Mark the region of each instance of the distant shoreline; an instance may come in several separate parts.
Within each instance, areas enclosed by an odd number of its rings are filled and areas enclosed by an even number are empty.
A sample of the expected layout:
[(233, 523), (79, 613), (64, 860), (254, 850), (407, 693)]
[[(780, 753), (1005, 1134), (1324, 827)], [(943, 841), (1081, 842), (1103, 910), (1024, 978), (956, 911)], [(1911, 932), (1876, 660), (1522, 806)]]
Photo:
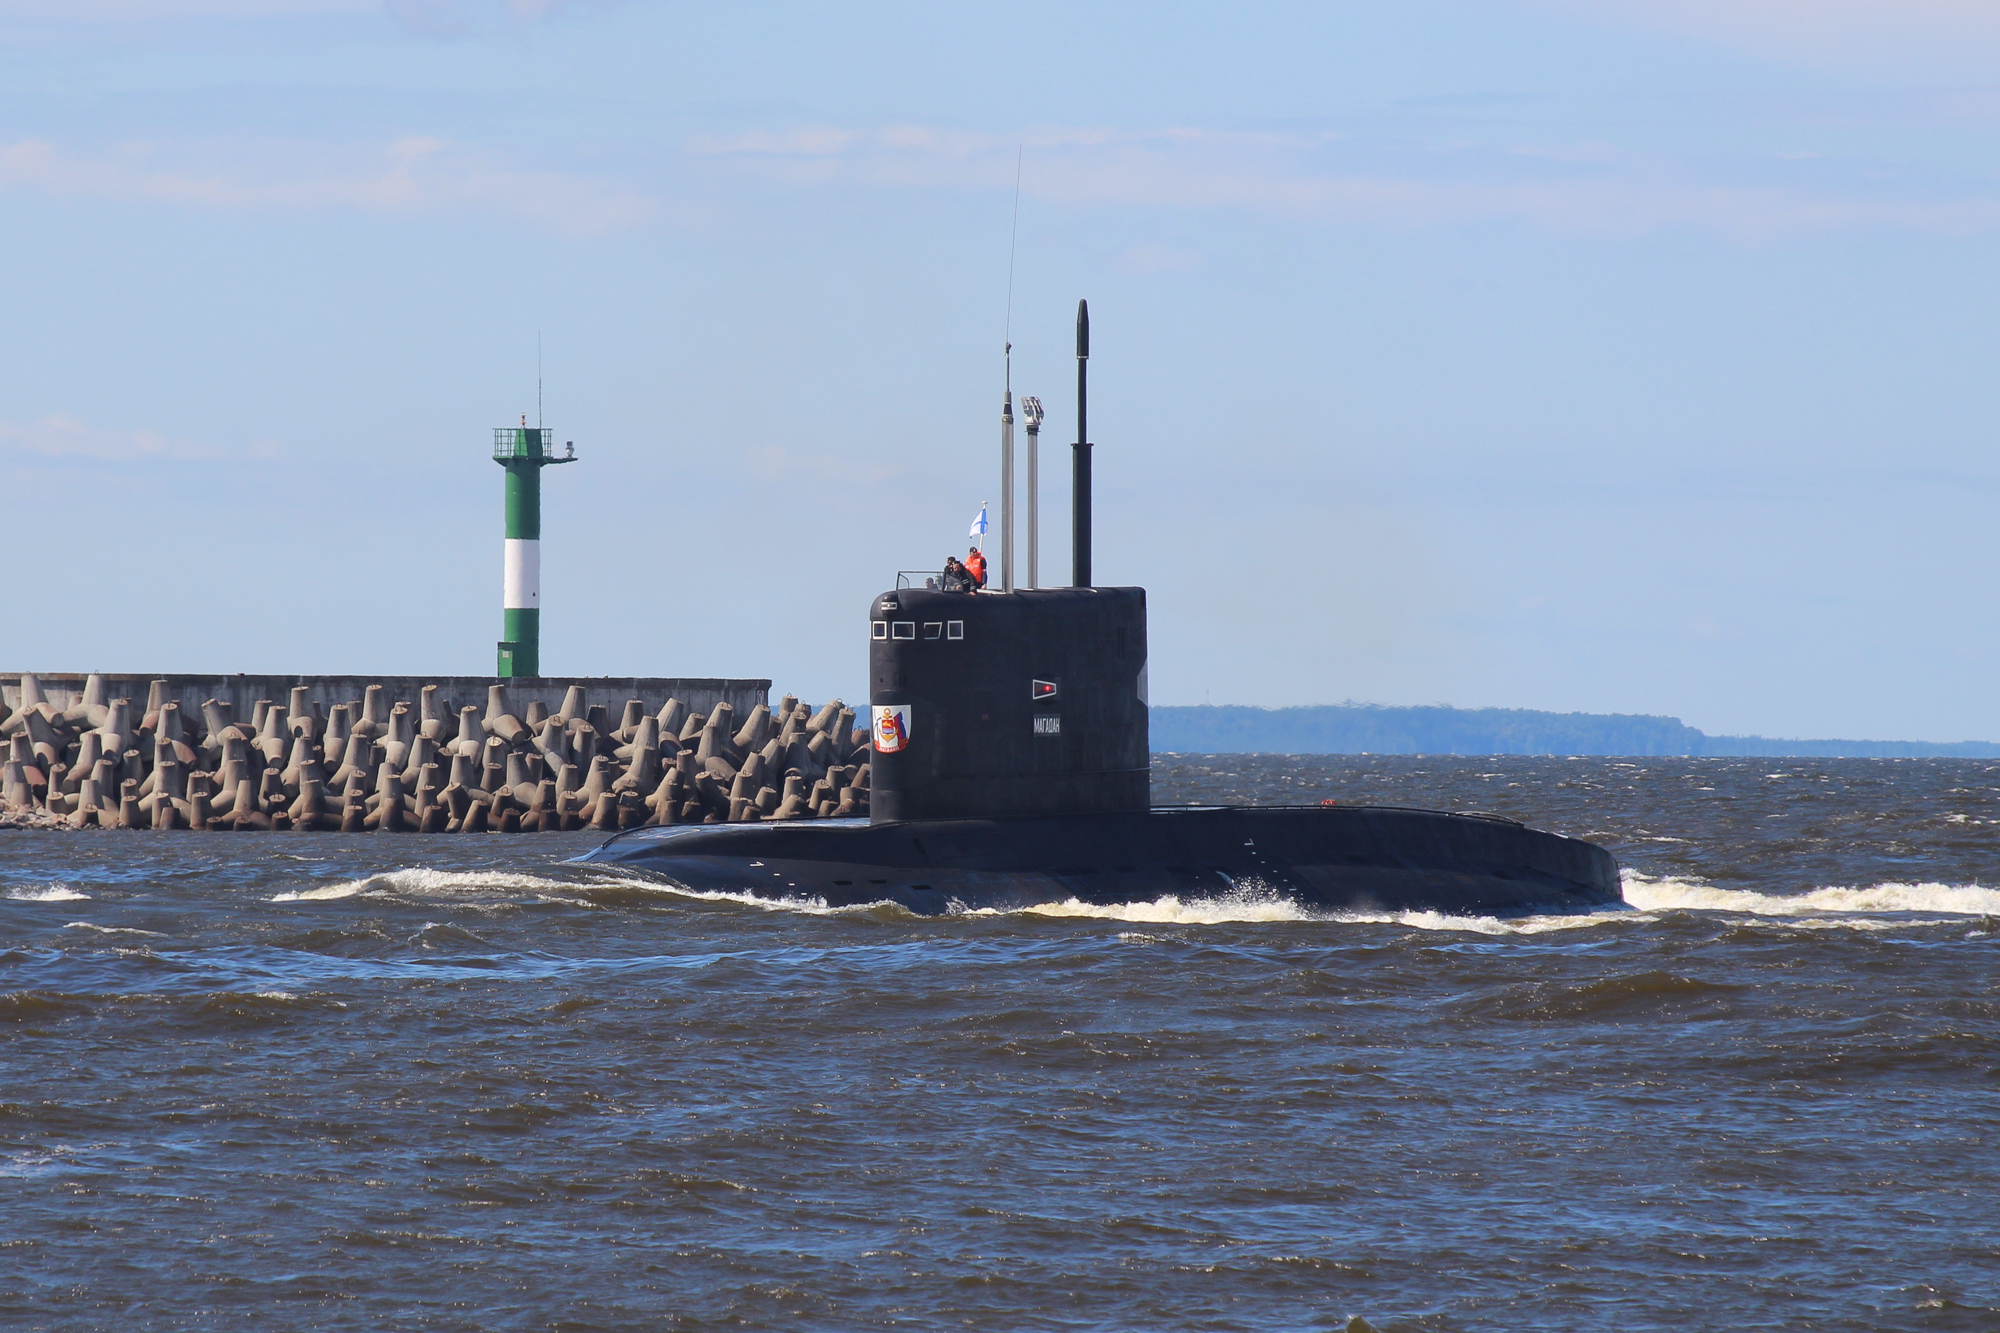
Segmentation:
[(2000, 743), (1979, 741), (1949, 743), (1832, 739), (1784, 739), (1755, 736), (1711, 736), (1674, 718), (1654, 715), (1563, 713), (1516, 709), (1346, 704), (1273, 708), (1230, 705), (1155, 706), (1150, 709), (1150, 748), (1157, 753), (1556, 755), (1691, 757), (2000, 757)]

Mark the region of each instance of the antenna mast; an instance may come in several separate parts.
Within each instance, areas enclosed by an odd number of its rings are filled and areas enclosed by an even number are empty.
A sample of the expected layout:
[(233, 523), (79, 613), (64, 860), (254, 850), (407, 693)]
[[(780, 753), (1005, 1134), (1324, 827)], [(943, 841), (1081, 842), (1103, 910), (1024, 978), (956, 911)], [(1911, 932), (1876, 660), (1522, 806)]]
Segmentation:
[(1079, 300), (1076, 337), (1077, 377), (1077, 440), (1073, 448), (1073, 488), (1072, 537), (1073, 587), (1092, 587), (1091, 555), (1092, 516), (1090, 443), (1087, 428), (1087, 370), (1089, 354), (1089, 325), (1087, 301)]

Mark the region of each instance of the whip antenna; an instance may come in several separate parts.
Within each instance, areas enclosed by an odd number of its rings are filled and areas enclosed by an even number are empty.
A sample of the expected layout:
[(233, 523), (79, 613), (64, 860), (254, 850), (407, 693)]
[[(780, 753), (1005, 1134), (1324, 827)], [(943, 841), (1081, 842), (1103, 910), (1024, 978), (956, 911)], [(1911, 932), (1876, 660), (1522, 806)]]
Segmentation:
[(1017, 146), (1017, 175), (1010, 231), (1010, 248), (1004, 340), (1008, 353), (1011, 353), (1011, 299), (1014, 276), (1016, 248), (1018, 233), (1018, 214), (1024, 145)]
[(1015, 489), (1014, 479), (1013, 404), (1011, 389), (1011, 302), (1015, 263), (1022, 160), (1025, 150), (1023, 145), (1017, 148), (1017, 174), (1010, 235), (1009, 267), (1003, 345), (1005, 389), (1001, 422), (1001, 538), (1000, 587), (1002, 592), (1012, 592), (1014, 588), (1014, 568), (1013, 564), (1015, 529), (1014, 511)]

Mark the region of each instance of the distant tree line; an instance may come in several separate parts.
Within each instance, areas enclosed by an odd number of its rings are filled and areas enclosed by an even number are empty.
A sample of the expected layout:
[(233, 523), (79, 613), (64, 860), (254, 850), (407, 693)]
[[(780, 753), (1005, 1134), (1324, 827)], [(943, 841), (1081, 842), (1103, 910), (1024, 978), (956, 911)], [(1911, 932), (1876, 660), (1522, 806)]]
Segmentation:
[(1710, 736), (1671, 717), (1649, 715), (1558, 713), (1519, 709), (1463, 709), (1445, 706), (1404, 706), (1349, 704), (1268, 709), (1244, 706), (1156, 706), (1150, 710), (1151, 750), (1172, 753), (1327, 753), (1517, 755), (1856, 757), (2000, 757), (2000, 744), (1985, 742), (1938, 743), (1825, 739), (1792, 740), (1750, 736)]

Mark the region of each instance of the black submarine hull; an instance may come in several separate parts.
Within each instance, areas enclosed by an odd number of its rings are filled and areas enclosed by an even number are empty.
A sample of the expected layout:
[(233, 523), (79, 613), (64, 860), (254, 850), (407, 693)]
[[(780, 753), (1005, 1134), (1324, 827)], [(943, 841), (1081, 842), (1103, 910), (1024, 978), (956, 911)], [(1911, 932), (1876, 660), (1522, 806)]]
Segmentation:
[(836, 907), (891, 901), (924, 915), (979, 909), (1008, 910), (1075, 900), (1104, 906), (1176, 896), (1206, 900), (1245, 891), (1293, 900), (1310, 911), (1340, 913), (1420, 911), (1482, 916), (1593, 911), (1623, 905), (1616, 860), (1595, 844), (1531, 829), (1497, 817), (1381, 807), (1169, 807), (1140, 812), (870, 823), (863, 820), (646, 827), (617, 836), (579, 859), (634, 867), (696, 892), (748, 893), (773, 900), (817, 900)]

